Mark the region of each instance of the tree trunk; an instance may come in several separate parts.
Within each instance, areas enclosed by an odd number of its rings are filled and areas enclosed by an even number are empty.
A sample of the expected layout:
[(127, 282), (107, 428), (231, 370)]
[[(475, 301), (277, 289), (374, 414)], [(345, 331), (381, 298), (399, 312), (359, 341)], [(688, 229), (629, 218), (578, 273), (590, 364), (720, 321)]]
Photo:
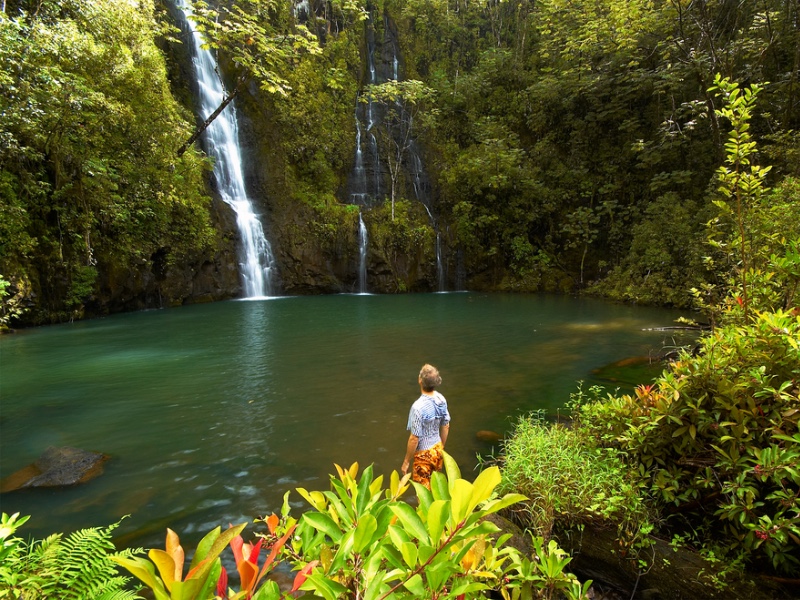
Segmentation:
[(210, 125), (217, 117), (233, 100), (243, 88), (248, 78), (245, 75), (239, 78), (236, 86), (226, 98), (222, 102), (219, 106), (197, 129), (192, 135), (177, 151), (177, 156), (181, 157), (186, 151)]

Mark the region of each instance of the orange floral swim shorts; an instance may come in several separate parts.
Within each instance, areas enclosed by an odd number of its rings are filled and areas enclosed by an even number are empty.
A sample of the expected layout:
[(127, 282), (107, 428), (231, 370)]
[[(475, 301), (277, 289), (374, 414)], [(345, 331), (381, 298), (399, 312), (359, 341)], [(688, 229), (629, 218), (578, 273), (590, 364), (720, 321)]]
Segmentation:
[(415, 453), (412, 471), (412, 480), (423, 485), (430, 490), (430, 481), (433, 471), (440, 471), (443, 467), (443, 447), (441, 443), (437, 443), (433, 447)]

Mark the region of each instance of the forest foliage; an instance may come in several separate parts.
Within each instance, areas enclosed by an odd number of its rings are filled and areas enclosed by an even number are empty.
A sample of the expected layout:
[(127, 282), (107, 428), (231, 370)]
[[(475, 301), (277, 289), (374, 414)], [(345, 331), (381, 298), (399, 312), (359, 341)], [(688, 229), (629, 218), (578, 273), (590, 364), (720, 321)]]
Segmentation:
[[(273, 197), (258, 200), (286, 212), (301, 210), (308, 222), (295, 233), (332, 257), (351, 244), (356, 221), (347, 190), (355, 153), (354, 109), (371, 85), (367, 62), (370, 39), (379, 44), (375, 60), (389, 60), (386, 43), (398, 47), (398, 79), (373, 88), (418, 86), (426, 92), (418, 103), (404, 96), (385, 101), (386, 143), (401, 135), (418, 143), (432, 187), (431, 212), (413, 211), (412, 229), (438, 228), (451, 264), (458, 255), (467, 286), (477, 289), (551, 290), (584, 289), (623, 300), (688, 306), (688, 290), (713, 283), (722, 273), (703, 259), (706, 223), (716, 217), (714, 174), (725, 153), (727, 123), (713, 79), (718, 75), (762, 89), (748, 131), (759, 150), (751, 162), (773, 166), (765, 179), (776, 195), (792, 197), (794, 185), (785, 178), (799, 175), (800, 61), (797, 1), (781, 0), (747, 3), (719, 0), (705, 2), (506, 0), (470, 3), (453, 0), (320, 1), (249, 0), (231, 4), (198, 3), (197, 12), (208, 45), (218, 53), (232, 91), (247, 81), (240, 108), (268, 134), (260, 148), (268, 159)], [(161, 50), (172, 37), (170, 2), (6, 1), (2, 14), (2, 123), (0, 272), (8, 283), (7, 297), (21, 293), (44, 320), (78, 316), (89, 297), (103, 293), (103, 274), (115, 265), (152, 265), (191, 256), (208, 257), (214, 241), (198, 153), (175, 155), (194, 130), (190, 112), (173, 99)], [(418, 202), (410, 186), (407, 155), (382, 151), (386, 202)], [(366, 215), (371, 238), (392, 238), (392, 225)], [(396, 127), (404, 106), (414, 111), (413, 127)], [(777, 213), (776, 228), (788, 222)], [(420, 248), (424, 261), (432, 251)]]
[(118, 2), (110, 0), (70, 0), (66, 2), (4, 2), (5, 12), (0, 14), (0, 169), (0, 273), (35, 306), (34, 320), (62, 320), (81, 315), (84, 303), (100, 291), (103, 274), (115, 268), (126, 270), (150, 263), (160, 250), (170, 263), (215, 243), (209, 213), (210, 200), (203, 181), (204, 164), (195, 152), (179, 158), (174, 153), (191, 123), (189, 112), (175, 101), (170, 90), (164, 56), (154, 41), (167, 31), (155, 18), (153, 2)]

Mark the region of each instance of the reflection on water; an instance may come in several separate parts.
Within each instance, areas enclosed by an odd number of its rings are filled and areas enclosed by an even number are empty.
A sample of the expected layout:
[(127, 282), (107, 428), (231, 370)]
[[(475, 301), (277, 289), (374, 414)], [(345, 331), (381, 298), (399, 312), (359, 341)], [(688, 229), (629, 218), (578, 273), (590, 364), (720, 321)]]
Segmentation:
[[(374, 463), (377, 474), (399, 468), (405, 447), (407, 410), (418, 393), (416, 378), (420, 365), (428, 361), (440, 367), (453, 420), (448, 446), (467, 476), (476, 463), (476, 453), (491, 450), (474, 438), (476, 430), (508, 431), (519, 414), (542, 407), (554, 412), (593, 370), (626, 357), (646, 355), (665, 341), (662, 333), (643, 329), (668, 325), (679, 315), (671, 311), (620, 306), (592, 300), (542, 296), (458, 294), (392, 296), (336, 296), (223, 303), (125, 315), (75, 324), (29, 330), (1, 339), (0, 476), (4, 477), (36, 459), (48, 445), (70, 445), (111, 454), (105, 474), (84, 486), (62, 490), (30, 490), (1, 496), (2, 511), (34, 515), (27, 530), (37, 536), (113, 522), (131, 513), (120, 529), (128, 542), (147, 546), (162, 545), (165, 526), (178, 530), (190, 544), (216, 525), (250, 520), (279, 509), (285, 492), (295, 488), (326, 489), (333, 464)], [(293, 504), (303, 506), (298, 494), (292, 494)]]

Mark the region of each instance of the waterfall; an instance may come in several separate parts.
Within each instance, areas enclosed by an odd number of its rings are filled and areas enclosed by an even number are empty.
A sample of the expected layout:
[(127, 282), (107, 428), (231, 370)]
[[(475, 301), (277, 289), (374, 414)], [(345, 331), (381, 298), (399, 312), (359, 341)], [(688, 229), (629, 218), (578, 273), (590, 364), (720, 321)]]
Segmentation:
[(436, 254), (438, 286), (438, 291), (442, 292), (446, 291), (446, 286), (444, 268), (442, 259), (441, 244), (441, 238), (440, 233), (437, 228), (436, 233), (436, 246), (435, 248)]
[(356, 152), (354, 168), (352, 176), (352, 182), (351, 201), (355, 204), (366, 204), (368, 199), (367, 186), (367, 178), (364, 164), (362, 148), (362, 134), (360, 121), (356, 115), (355, 121), (356, 125)]
[(423, 205), (429, 217), (432, 226), (436, 234), (435, 245), (435, 252), (437, 271), (438, 292), (442, 292), (446, 291), (446, 275), (444, 267), (444, 263), (442, 258), (441, 237), (439, 229), (436, 220), (427, 205), (423, 203)]
[(366, 294), (367, 292), (366, 282), (367, 278), (367, 257), (368, 237), (367, 230), (362, 217), (361, 213), (359, 213), (359, 230), (358, 234), (359, 252), (359, 294)]
[[(222, 200), (232, 208), (235, 214), (241, 239), (240, 258), (240, 271), (242, 276), (244, 296), (250, 298), (272, 296), (272, 278), (274, 270), (274, 259), (270, 245), (265, 236), (261, 222), (253, 210), (253, 206), (245, 191), (237, 122), (233, 101), (208, 127), (204, 133), (204, 140), (207, 152), (214, 160), (213, 174)], [(191, 20), (191, 7), (188, 0), (175, 0), (180, 12), (185, 14), (186, 24), (192, 36), (193, 61), (199, 89), (200, 115), (209, 115), (220, 105), (225, 96), (225, 91), (217, 69), (216, 61), (210, 51), (202, 47), (202, 41)]]
[[(383, 118), (382, 107), (372, 99), (371, 95), (366, 96), (366, 103), (360, 94), (355, 107), (356, 135), (356, 144), (354, 166), (348, 181), (348, 192), (351, 203), (366, 206), (371, 206), (383, 199), (382, 186), (383, 175), (378, 142), (373, 128), (381, 123)], [(375, 50), (374, 33), (372, 29), (368, 27), (367, 38), (367, 55), (369, 84), (374, 84), (386, 80), (378, 71), (375, 62)]]

